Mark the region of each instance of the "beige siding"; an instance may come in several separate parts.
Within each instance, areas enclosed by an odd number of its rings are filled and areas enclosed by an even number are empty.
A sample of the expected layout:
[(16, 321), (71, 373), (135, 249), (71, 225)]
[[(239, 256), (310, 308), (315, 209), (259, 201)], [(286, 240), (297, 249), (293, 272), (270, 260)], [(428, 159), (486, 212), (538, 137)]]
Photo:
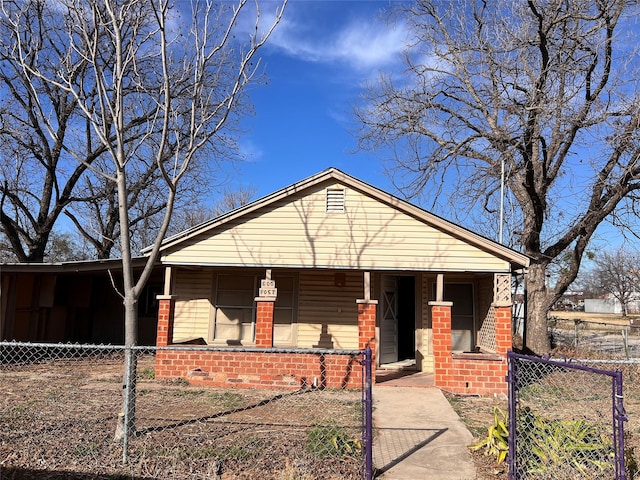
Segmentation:
[(194, 264), (285, 267), (353, 268), (385, 270), (492, 271), (509, 271), (509, 263), (453, 237), (393, 207), (351, 188), (346, 188), (345, 213), (325, 212), (327, 188), (341, 187), (330, 181), (304, 191), (305, 195), (292, 195), (217, 228), (184, 241), (163, 254), (162, 262), (177, 264)]
[(358, 329), (356, 300), (363, 297), (363, 273), (344, 273), (345, 284), (341, 287), (336, 285), (336, 272), (304, 272), (299, 274), (297, 346), (301, 348), (332, 348), (349, 350), (358, 348)]
[(178, 269), (174, 280), (176, 297), (173, 341), (179, 341), (196, 337), (202, 337), (205, 341), (209, 341), (209, 327), (211, 307), (210, 299), (212, 290), (212, 271), (207, 271)]

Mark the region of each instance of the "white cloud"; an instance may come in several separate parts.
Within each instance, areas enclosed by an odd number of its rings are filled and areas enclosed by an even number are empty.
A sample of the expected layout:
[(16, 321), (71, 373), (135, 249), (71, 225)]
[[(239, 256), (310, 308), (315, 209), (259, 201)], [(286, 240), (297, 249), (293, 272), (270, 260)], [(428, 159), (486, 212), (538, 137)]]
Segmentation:
[(331, 50), (334, 58), (348, 62), (354, 62), (362, 68), (370, 68), (388, 65), (397, 61), (406, 44), (406, 31), (399, 29), (393, 29), (389, 27), (384, 30), (380, 24), (362, 22), (357, 24), (352, 24), (340, 32), (338, 37)]
[[(360, 71), (370, 71), (391, 65), (401, 60), (401, 53), (406, 46), (407, 30), (403, 25), (387, 23), (371, 14), (347, 20), (343, 23), (337, 22), (329, 23), (330, 27), (319, 27), (323, 22), (305, 22), (295, 15), (297, 11), (290, 11), (290, 3), (281, 23), (277, 28), (269, 42), (269, 47), (278, 49), (287, 55), (309, 62), (330, 64), (340, 63)], [(328, 2), (338, 6), (340, 2)]]

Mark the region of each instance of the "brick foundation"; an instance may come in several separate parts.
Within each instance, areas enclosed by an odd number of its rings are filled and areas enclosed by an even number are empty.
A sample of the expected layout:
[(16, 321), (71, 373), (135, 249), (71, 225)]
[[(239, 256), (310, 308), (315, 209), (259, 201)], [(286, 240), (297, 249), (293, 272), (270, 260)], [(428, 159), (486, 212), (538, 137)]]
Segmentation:
[(462, 394), (474, 394), (483, 395), (508, 393), (506, 380), (507, 370), (506, 352), (510, 350), (512, 345), (511, 332), (511, 306), (493, 306), (496, 326), (496, 354), (488, 354), (465, 353), (461, 354), (452, 353), (451, 340), (451, 302), (431, 302), (434, 360), (434, 385), (450, 392)]
[(175, 350), (159, 350), (156, 356), (155, 379), (185, 378), (190, 384), (223, 387), (256, 388), (281, 388), (294, 390), (306, 386), (314, 385), (320, 388), (362, 388), (362, 369), (359, 356), (311, 353), (307, 354), (293, 353), (249, 352), (226, 350), (185, 350), (181, 352), (179, 348)]

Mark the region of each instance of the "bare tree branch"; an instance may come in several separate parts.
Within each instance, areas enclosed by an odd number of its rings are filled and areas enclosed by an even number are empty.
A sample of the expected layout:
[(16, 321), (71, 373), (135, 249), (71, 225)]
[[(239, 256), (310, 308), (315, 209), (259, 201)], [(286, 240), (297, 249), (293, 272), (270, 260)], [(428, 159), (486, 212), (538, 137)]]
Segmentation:
[[(449, 195), (459, 211), (474, 211), (479, 217), (478, 223), (486, 223), (486, 214), (496, 210), (501, 167), (504, 163), (507, 192), (506, 209), (513, 212), (507, 220), (518, 247), (533, 259), (527, 280), (528, 308), (528, 347), (543, 353), (549, 349), (546, 321), (547, 311), (575, 278), (587, 247), (600, 223), (611, 217), (633, 192), (640, 190), (638, 71), (631, 66), (638, 60), (631, 18), (638, 13), (638, 6), (626, 0), (605, 0), (596, 2), (531, 0), (511, 4), (480, 0), (453, 4), (423, 1), (400, 8), (416, 39), (406, 52), (407, 70), (398, 81), (386, 75), (367, 90), (365, 105), (355, 112), (362, 126), (359, 136), (360, 148), (391, 151), (388, 168), (398, 185), (410, 195)], [(558, 263), (563, 264), (550, 287), (547, 283), (547, 271)]]

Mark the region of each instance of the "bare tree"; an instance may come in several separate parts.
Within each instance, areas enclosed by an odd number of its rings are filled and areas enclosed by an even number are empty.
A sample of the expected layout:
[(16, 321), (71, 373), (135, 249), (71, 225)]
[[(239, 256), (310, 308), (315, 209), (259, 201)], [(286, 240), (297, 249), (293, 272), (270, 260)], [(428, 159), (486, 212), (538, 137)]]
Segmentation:
[[(120, 255), (120, 231), (117, 189), (115, 184), (109, 179), (92, 171), (86, 171), (77, 189), (84, 195), (64, 210), (65, 215), (72, 221), (78, 231), (94, 249), (98, 258), (105, 259)], [(166, 201), (162, 186), (163, 178), (153, 158), (137, 158), (131, 165), (127, 198), (129, 209), (129, 227), (131, 235), (132, 251), (138, 251), (152, 242), (162, 222), (161, 214), (165, 211)], [(104, 170), (104, 159), (100, 158), (95, 162), (94, 169)]]
[[(527, 316), (526, 345), (537, 353), (550, 350), (546, 313), (576, 277), (584, 252), (598, 226), (640, 189), (638, 72), (630, 68), (638, 60), (634, 24), (629, 20), (639, 12), (635, 3), (627, 0), (556, 0), (546, 1), (530, 0), (512, 3), (493, 1), (445, 2), (419, 1), (401, 11), (411, 27), (414, 41), (406, 53), (407, 69), (398, 83), (386, 75), (366, 92), (366, 106), (356, 112), (362, 126), (360, 141), (361, 148), (391, 151), (388, 170), (401, 189), (409, 194), (425, 193), (435, 198), (448, 193), (460, 210), (496, 214), (503, 166), (508, 221), (522, 251), (532, 258), (526, 281)], [(560, 259), (562, 264), (546, 283), (550, 268)]]
[[(84, 101), (98, 103), (99, 94), (88, 59), (74, 51), (73, 36), (62, 19), (69, 19), (64, 3), (47, 1), (19, 2), (4, 0), (0, 21), (0, 82), (3, 94), (0, 98), (0, 229), (14, 258), (22, 262), (42, 262), (47, 255), (52, 232), (62, 214), (67, 215), (100, 259), (119, 254), (119, 233), (118, 202), (115, 185), (97, 172), (105, 171), (107, 151), (78, 105), (78, 99), (67, 90), (53, 87), (43, 77), (63, 76), (82, 90)], [(128, 193), (131, 239), (136, 250), (146, 247), (160, 227), (166, 202), (162, 186), (164, 180), (152, 154), (144, 149), (131, 147), (129, 153), (138, 157), (127, 174), (131, 186)], [(212, 165), (219, 159), (232, 160), (238, 157), (232, 128), (234, 120), (249, 107), (238, 102), (225, 124), (224, 134), (217, 132), (215, 141), (198, 152), (202, 160), (192, 162), (192, 168), (203, 169), (200, 173), (186, 178), (176, 198), (178, 208), (210, 187), (206, 179), (216, 179)], [(128, 144), (139, 140), (142, 125), (156, 127), (156, 132), (144, 132), (149, 137), (162, 135), (162, 124), (155, 121), (158, 107), (150, 103), (130, 113), (123, 137)], [(100, 51), (104, 64), (114, 63), (114, 49)], [(123, 95), (140, 95), (136, 88), (123, 88)], [(16, 30), (12, 16), (20, 14), (20, 30)]]
[(638, 268), (640, 256), (624, 248), (621, 248), (613, 252), (605, 251), (597, 255), (593, 258), (594, 266), (589, 272), (590, 284), (599, 291), (609, 294), (619, 301), (621, 306), (623, 316), (627, 316), (629, 303), (636, 298), (637, 292), (640, 291), (640, 272)]
[[(16, 259), (21, 262), (43, 262), (49, 238), (58, 218), (69, 204), (75, 201), (74, 194), (79, 180), (87, 169), (105, 150), (105, 146), (94, 140), (94, 136), (79, 114), (75, 97), (66, 90), (54, 88), (41, 79), (41, 75), (53, 75), (57, 72), (70, 78), (77, 84), (82, 84), (87, 73), (83, 59), (69, 55), (69, 49), (59, 47), (67, 44), (66, 32), (54, 27), (58, 21), (52, 4), (44, 1), (15, 3), (3, 2), (3, 11), (0, 17), (0, 160), (0, 228)], [(9, 15), (21, 8), (20, 30), (14, 29)], [(19, 50), (16, 45), (29, 45)]]
[[(98, 143), (106, 152), (104, 169), (91, 168), (93, 172), (115, 185), (119, 223), (119, 238), (123, 269), (122, 297), (125, 315), (125, 344), (134, 347), (138, 340), (137, 301), (158, 259), (160, 246), (169, 226), (181, 180), (189, 175), (191, 165), (201, 153), (213, 148), (217, 136), (238, 107), (244, 87), (252, 81), (258, 67), (257, 54), (281, 18), (285, 3), (273, 13), (265, 30), (261, 24), (259, 4), (244, 0), (215, 4), (207, 1), (179, 2), (175, 5), (166, 0), (104, 0), (89, 2), (82, 0), (46, 1), (57, 8), (59, 23), (65, 26), (69, 44), (68, 57), (62, 59), (63, 68), (44, 70), (28, 61), (33, 46), (23, 42), (20, 34), (28, 18), (29, 4), (4, 4), (5, 20), (15, 33), (21, 68), (47, 88), (61, 91), (76, 102), (81, 115)], [(162, 178), (166, 205), (160, 226), (149, 251), (145, 268), (138, 276), (134, 275), (132, 260), (129, 197), (132, 188), (130, 175), (144, 158), (152, 159)], [(123, 414), (117, 430), (118, 437), (134, 429), (135, 356), (131, 356), (124, 375), (127, 394), (123, 395)], [(238, 25), (249, 16), (252, 6), (255, 20), (248, 34), (238, 30)], [(87, 74), (81, 83), (77, 81), (77, 67), (69, 68), (73, 62), (79, 62)]]
[(50, 262), (66, 262), (87, 260), (91, 258), (85, 242), (82, 242), (82, 237), (78, 241), (78, 236), (68, 232), (57, 232), (54, 230), (51, 234), (47, 250), (45, 253), (45, 261)]
[(175, 234), (195, 226), (245, 205), (250, 202), (257, 192), (257, 188), (253, 186), (245, 187), (241, 186), (236, 189), (225, 187), (219, 199), (210, 207), (203, 205), (197, 201), (192, 205), (182, 208), (174, 217), (170, 226), (170, 233)]

